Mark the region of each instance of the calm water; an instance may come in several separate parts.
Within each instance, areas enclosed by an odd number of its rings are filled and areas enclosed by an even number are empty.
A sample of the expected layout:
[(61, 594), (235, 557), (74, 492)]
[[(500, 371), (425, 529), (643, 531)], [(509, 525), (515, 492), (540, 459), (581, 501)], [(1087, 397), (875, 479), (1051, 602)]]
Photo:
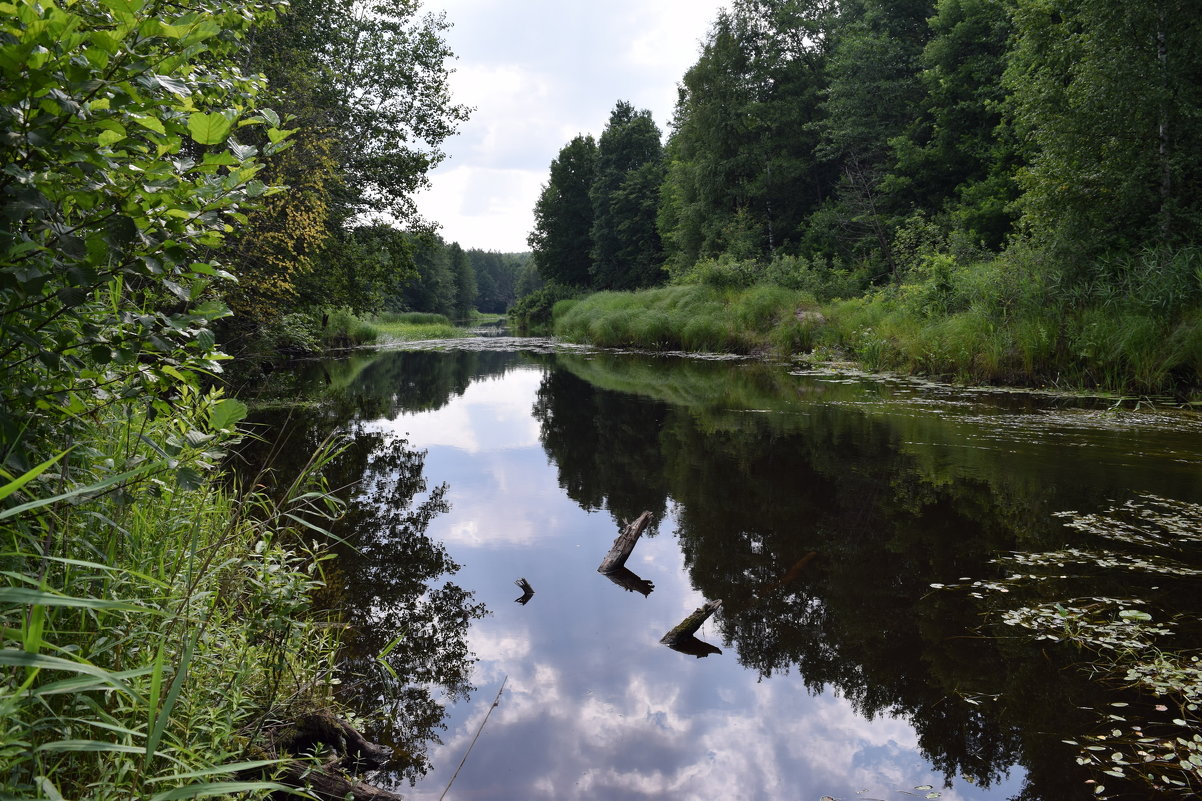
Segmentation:
[[(365, 706), (405, 719), (383, 736), (405, 749), (409, 767), (376, 779), (416, 799), (451, 799), (905, 799), (1069, 799), (1093, 797), (1092, 773), (1063, 740), (1096, 731), (1108, 703), (1151, 709), (1155, 702), (1088, 679), (1074, 652), (1000, 624), (997, 600), (930, 586), (1001, 577), (1000, 554), (1096, 546), (1056, 513), (1095, 513), (1145, 495), (1202, 503), (1202, 425), (1183, 413), (1108, 410), (1104, 405), (732, 361), (597, 353), (534, 341), (488, 339), (423, 351), (386, 352), (308, 367), (285, 377), (284, 395), (315, 399), (297, 410), (260, 413), (260, 419), (287, 434), (283, 462), (295, 463), (331, 430), (348, 431), (353, 443), (335, 467), (334, 483), (356, 483), (342, 535), (357, 548), (340, 556), (338, 572), (358, 635), (349, 646), (347, 687)], [(1157, 616), (1186, 615), (1173, 647), (1196, 647), (1197, 578), (1143, 577), (1087, 564), (1063, 568), (1079, 586), (1035, 589), (1034, 596), (1138, 595)], [(721, 651), (701, 659), (666, 648), (659, 639), (695, 609), (714, 599), (724, 605), (695, 635)], [(596, 572), (622, 525), (647, 510), (655, 519), (618, 578)], [(396, 679), (381, 673), (373, 657), (400, 633)], [(521, 606), (518, 578), (526, 578), (536, 594)], [(1201, 561), (1188, 544), (1173, 556), (1196, 565)]]

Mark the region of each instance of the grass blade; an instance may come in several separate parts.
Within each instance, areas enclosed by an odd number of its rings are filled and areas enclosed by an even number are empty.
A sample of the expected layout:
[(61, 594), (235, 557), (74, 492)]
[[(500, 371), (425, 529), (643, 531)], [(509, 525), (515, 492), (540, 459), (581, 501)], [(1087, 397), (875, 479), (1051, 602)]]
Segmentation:
[(222, 765), (210, 768), (148, 779), (149, 782), (175, 781), (227, 773), (233, 773), (281, 764), (287, 761), (282, 759), (262, 760), (241, 762)]
[(186, 785), (154, 795), (149, 801), (178, 801), (182, 799), (188, 799), (264, 790), (286, 792), (307, 797), (312, 797), (296, 790), (275, 782), (259, 781), (252, 782), (221, 782), (201, 783)]
[(0, 487), (0, 500), (3, 500), (13, 493), (19, 490), (35, 478), (40, 475), (64, 456), (72, 449), (67, 449), (55, 456), (31, 469), (15, 479)]
[(193, 650), (194, 640), (190, 639), (186, 642), (178, 671), (174, 677), (162, 708), (157, 714), (145, 747), (145, 761), (147, 765), (157, 749), (188, 672)]
[(63, 740), (43, 744), (36, 748), (36, 752), (104, 752), (127, 753), (141, 753), (143, 749), (134, 746), (91, 740)]
[(155, 614), (163, 614), (161, 611), (122, 601), (113, 601), (91, 598), (81, 598), (62, 595), (46, 591), (15, 587), (0, 588), (0, 603), (19, 605), (49, 606), (117, 610)]
[(52, 497), (34, 500), (0, 512), (0, 520), (4, 520), (26, 512), (62, 501), (99, 491), (120, 483), (137, 478), (153, 470), (164, 466), (164, 462), (153, 462), (142, 465), (135, 469), (106, 479), (98, 483), (72, 490)]

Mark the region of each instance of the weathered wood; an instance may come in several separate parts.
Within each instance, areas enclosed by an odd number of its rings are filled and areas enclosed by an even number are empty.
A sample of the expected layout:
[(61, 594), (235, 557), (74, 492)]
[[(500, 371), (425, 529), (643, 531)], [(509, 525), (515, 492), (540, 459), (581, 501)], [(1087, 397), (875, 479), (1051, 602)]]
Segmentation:
[[(386, 746), (372, 743), (348, 723), (326, 712), (315, 712), (303, 716), (288, 725), (266, 730), (266, 757), (274, 759), (283, 758), (287, 760), (277, 776), (278, 781), (289, 786), (306, 790), (321, 801), (399, 801), (402, 796), (355, 779), (345, 772), (346, 768), (380, 767), (392, 757), (392, 750)], [(321, 764), (299, 759), (289, 759), (291, 755), (317, 751), (323, 747), (335, 754)]]
[(310, 764), (298, 761), (292, 761), (286, 764), (283, 774), (279, 779), (280, 783), (306, 791), (321, 801), (402, 801), (403, 796), (348, 777), (339, 772), (337, 764), (327, 764), (316, 768)]
[(693, 612), (680, 623), (661, 638), (660, 642), (674, 650), (701, 658), (714, 654), (721, 654), (721, 650), (715, 646), (697, 639), (694, 635), (701, 625), (721, 607), (723, 601), (718, 600), (708, 602)]
[(647, 597), (654, 589), (653, 582), (643, 579), (624, 566), (604, 573), (609, 580), (629, 591), (640, 593)]
[(653, 514), (649, 511), (645, 511), (632, 523), (625, 526), (615, 540), (612, 547), (598, 568), (598, 572), (605, 574), (615, 571), (623, 567), (641, 536), (649, 525)]

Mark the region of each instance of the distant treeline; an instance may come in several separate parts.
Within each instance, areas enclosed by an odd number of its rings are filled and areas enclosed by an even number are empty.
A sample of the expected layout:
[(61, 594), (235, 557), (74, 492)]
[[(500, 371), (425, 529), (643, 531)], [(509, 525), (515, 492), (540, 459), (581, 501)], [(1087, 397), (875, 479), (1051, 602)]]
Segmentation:
[(436, 236), (425, 236), (411, 242), (406, 239), (406, 245), (411, 247), (412, 268), (396, 274), (394, 284), (382, 292), (382, 307), (392, 312), (421, 311), (442, 314), (452, 319), (467, 319), (473, 310), (495, 314), (504, 313), (520, 294), (533, 292), (539, 285), (538, 277), (532, 265), (529, 253), (503, 253), (473, 249), (465, 250), (457, 243), (448, 244)]
[[(554, 286), (542, 294), (547, 301), (584, 291), (636, 289), (670, 281), (732, 287), (769, 283), (808, 292), (817, 300), (864, 297), (879, 305), (870, 322), (900, 330), (899, 312), (913, 331), (936, 319), (975, 314), (974, 328), (1000, 330), (1024, 319), (1029, 330), (1011, 331), (1000, 350), (1022, 349), (1032, 371), (1108, 350), (1122, 372), (1151, 357), (1160, 373), (1194, 371), (1202, 346), (1196, 318), (1202, 296), (1202, 125), (1202, 18), (1192, 3), (1094, 0), (736, 0), (715, 19), (696, 62), (685, 74), (665, 147), (649, 113), (620, 101), (598, 139), (583, 134), (565, 145), (551, 165), (529, 240), (538, 270)], [(1120, 342), (1088, 334), (1100, 324), (1127, 332)], [(1145, 354), (1148, 342), (1176, 341), (1173, 353)], [(1100, 308), (1113, 320), (1082, 319)]]

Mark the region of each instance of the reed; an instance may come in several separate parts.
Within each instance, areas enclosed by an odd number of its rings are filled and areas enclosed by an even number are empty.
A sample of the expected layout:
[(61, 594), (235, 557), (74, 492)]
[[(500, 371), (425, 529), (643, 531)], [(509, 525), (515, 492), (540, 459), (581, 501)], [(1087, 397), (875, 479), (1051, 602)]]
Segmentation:
[(161, 801), (240, 793), (261, 797), (282, 787), (271, 781), (240, 781), (238, 772), (270, 765), (251, 756), (255, 732), (269, 718), (287, 716), (289, 708), (327, 703), (334, 645), (327, 627), (315, 624), (308, 613), (308, 594), (321, 583), (321, 550), (303, 537), (339, 511), (317, 475), (332, 451), (323, 448), (281, 502), (223, 486), (215, 469), (222, 448), (234, 441), (233, 427), (246, 409), (241, 403), (184, 387), (171, 417), (131, 414), (131, 406), (113, 407), (66, 452), (0, 486), (0, 568), (6, 580), (0, 594), (0, 781), (5, 797), (117, 799), (139, 798)]

